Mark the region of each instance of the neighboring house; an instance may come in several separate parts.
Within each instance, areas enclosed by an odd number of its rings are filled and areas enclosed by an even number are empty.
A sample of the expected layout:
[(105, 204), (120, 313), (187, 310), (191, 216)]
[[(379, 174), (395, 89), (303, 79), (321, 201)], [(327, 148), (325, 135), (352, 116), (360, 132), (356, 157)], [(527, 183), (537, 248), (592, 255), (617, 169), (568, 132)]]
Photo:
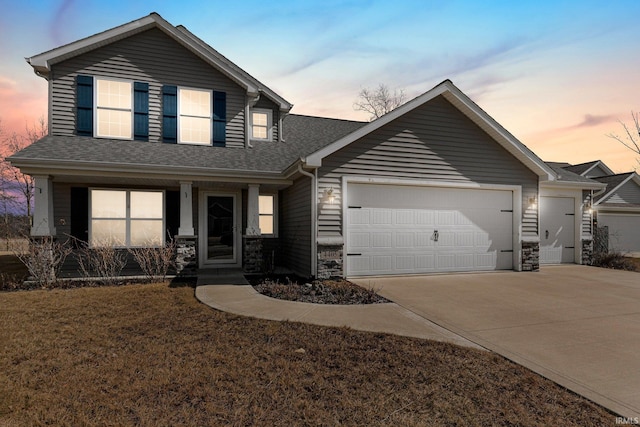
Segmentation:
[[(590, 262), (592, 240), (589, 207), (592, 194), (605, 186), (574, 174), (569, 175), (543, 162), (448, 80), (375, 121), (367, 123), (290, 114), (292, 105), (185, 29), (173, 26), (155, 13), (138, 20), (29, 58), (28, 62), (49, 84), (49, 135), (11, 157), (11, 162), (36, 178), (33, 236), (73, 236), (95, 247), (106, 244), (122, 247), (163, 245), (171, 235), (179, 242), (178, 269), (191, 274), (197, 268), (240, 268), (253, 273), (278, 265), (303, 276), (327, 277), (491, 270), (536, 270), (541, 262)], [(545, 218), (546, 208), (562, 222)]]
[(599, 160), (578, 165), (568, 165), (564, 167), (565, 170), (574, 172), (597, 181), (606, 185), (604, 189), (595, 194), (593, 208), (595, 212), (594, 221), (598, 227), (608, 227), (608, 250), (625, 253), (634, 252), (640, 252), (640, 177), (634, 172), (616, 174), (601, 161)]

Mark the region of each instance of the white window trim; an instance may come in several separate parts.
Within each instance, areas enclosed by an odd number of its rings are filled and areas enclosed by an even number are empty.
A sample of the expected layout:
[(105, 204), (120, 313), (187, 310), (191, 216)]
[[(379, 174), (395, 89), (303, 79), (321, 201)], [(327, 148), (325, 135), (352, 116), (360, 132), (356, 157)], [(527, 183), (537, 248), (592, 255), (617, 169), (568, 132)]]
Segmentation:
[[(177, 89), (177, 143), (180, 144), (189, 145), (212, 146), (213, 142), (213, 90), (183, 86), (178, 86)], [(209, 142), (207, 143), (184, 141), (181, 140), (181, 117), (183, 117), (181, 113), (180, 92), (183, 90), (190, 90), (195, 91), (208, 92), (210, 96), (209, 115)], [(196, 116), (184, 115), (184, 117), (195, 117), (202, 118), (201, 116)]]
[[(278, 224), (279, 220), (278, 215), (279, 215), (278, 208), (278, 193), (276, 192), (270, 193), (272, 192), (259, 192), (259, 196), (273, 196), (273, 212), (272, 216), (273, 218), (273, 233), (267, 234), (261, 232), (261, 237), (274, 238), (278, 238)], [(260, 214), (259, 209), (258, 210), (258, 217), (269, 215), (267, 214)]]
[[(273, 111), (269, 109), (257, 108), (250, 108), (250, 124), (251, 140), (258, 141), (273, 141)], [(253, 113), (263, 113), (267, 115), (267, 138), (258, 138), (253, 135)]]
[[(97, 248), (102, 247), (91, 244), (93, 231), (92, 228), (92, 220), (94, 219), (91, 212), (92, 206), (92, 190), (119, 191), (126, 191), (126, 211), (125, 218), (98, 218), (103, 219), (125, 220), (125, 237), (126, 241), (124, 246), (114, 246), (114, 248), (120, 249), (154, 247), (164, 247), (166, 244), (166, 194), (165, 190), (128, 188), (89, 187), (88, 222), (88, 242), (90, 248)], [(130, 195), (132, 191), (149, 192), (162, 193), (162, 241), (161, 246), (130, 246), (130, 227), (131, 223), (130, 208)]]
[[(95, 138), (107, 139), (134, 140), (134, 81), (132, 80), (98, 76), (93, 76), (93, 134)], [(130, 84), (131, 90), (130, 94), (131, 104), (131, 108), (128, 110), (122, 109), (104, 108), (106, 109), (118, 111), (129, 111), (131, 126), (130, 125), (131, 132), (130, 137), (122, 137), (98, 135), (98, 80), (108, 81), (125, 82)]]

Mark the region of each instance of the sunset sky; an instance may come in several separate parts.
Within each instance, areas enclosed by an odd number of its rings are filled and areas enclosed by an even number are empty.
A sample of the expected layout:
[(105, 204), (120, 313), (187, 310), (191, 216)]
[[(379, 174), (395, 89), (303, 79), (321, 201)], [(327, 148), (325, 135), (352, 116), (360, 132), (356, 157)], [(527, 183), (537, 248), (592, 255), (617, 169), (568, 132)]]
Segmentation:
[(636, 155), (605, 135), (623, 130), (618, 120), (631, 124), (631, 111), (640, 111), (640, 23), (640, 0), (608, 1), (444, 1), (337, 1), (331, 0), (266, 2), (249, 0), (232, 2), (208, 1), (53, 1), (0, 1), (0, 120), (5, 131), (20, 131), (47, 113), (47, 83), (35, 75), (25, 58), (144, 16), (155, 10), (173, 25), (181, 24), (295, 105), (293, 113), (366, 120), (368, 115), (352, 110), (359, 89), (384, 83), (393, 88), (404, 89), (409, 99), (422, 93), (448, 78), (543, 160), (579, 163), (601, 158), (616, 172), (628, 171), (638, 166)]

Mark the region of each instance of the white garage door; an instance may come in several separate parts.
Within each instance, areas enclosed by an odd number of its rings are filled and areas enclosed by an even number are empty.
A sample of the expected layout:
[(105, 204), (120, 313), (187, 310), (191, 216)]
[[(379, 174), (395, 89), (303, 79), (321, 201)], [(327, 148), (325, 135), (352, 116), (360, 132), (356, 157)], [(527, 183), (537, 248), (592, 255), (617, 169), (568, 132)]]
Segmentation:
[(630, 252), (640, 252), (640, 214), (612, 214), (600, 213), (598, 216), (598, 227), (608, 226), (609, 232), (609, 251), (618, 251), (623, 253)]
[(347, 275), (354, 276), (492, 270), (513, 268), (513, 232), (512, 191), (363, 184), (350, 183), (348, 187), (347, 232)]
[(573, 263), (575, 250), (575, 209), (574, 198), (560, 197), (540, 197), (540, 264), (549, 264)]

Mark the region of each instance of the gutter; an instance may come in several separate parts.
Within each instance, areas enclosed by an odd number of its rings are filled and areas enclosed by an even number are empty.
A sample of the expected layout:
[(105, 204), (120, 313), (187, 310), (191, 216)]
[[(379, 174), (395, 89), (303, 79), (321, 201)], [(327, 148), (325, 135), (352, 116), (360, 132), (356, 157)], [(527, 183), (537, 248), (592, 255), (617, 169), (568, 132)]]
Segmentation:
[(302, 167), (302, 162), (298, 163), (297, 171), (304, 176), (310, 177), (312, 181), (311, 190), (312, 227), (311, 234), (312, 245), (311, 250), (311, 273), (314, 278), (317, 277), (317, 169), (315, 169), (313, 174), (304, 170)]

